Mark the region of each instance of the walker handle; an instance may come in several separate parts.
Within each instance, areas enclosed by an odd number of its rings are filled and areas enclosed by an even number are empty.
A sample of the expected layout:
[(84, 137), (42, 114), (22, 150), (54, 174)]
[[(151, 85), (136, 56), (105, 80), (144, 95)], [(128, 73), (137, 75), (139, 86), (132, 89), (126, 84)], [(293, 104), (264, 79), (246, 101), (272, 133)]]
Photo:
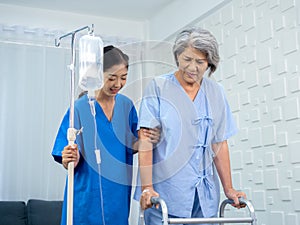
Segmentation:
[(162, 212), (162, 223), (163, 225), (167, 225), (169, 224), (168, 221), (168, 211), (167, 206), (164, 200), (159, 197), (151, 197), (151, 199), (150, 200), (152, 204), (159, 204), (161, 208)]
[(150, 200), (152, 204), (160, 204), (161, 203), (161, 199), (158, 197), (151, 197), (151, 199)]
[[(168, 211), (167, 206), (164, 200), (159, 197), (150, 197), (152, 198), (150, 200), (152, 204), (156, 205), (156, 204), (160, 205), (160, 206), (162, 210), (162, 224), (164, 225), (168, 225)], [(144, 216), (144, 210), (143, 210), (140, 205), (140, 216), (139, 214), (140, 220), (140, 225), (145, 225)]]
[[(240, 204), (245, 204), (246, 206), (246, 201), (243, 197), (239, 197), (238, 199)], [(225, 203), (228, 204), (234, 204), (234, 200), (231, 199), (227, 199), (223, 201), (227, 202)]]
[[(242, 198), (244, 197), (239, 197), (241, 198), (238, 198), (240, 204), (245, 204), (247, 207), (250, 213), (250, 217), (251, 217), (253, 221), (252, 224), (255, 225), (256, 225), (256, 219), (255, 212), (254, 208), (252, 204), (249, 200)], [(231, 199), (225, 199), (221, 204), (219, 210), (219, 217), (224, 217), (224, 213), (225, 207), (227, 204), (232, 204), (235, 202)]]

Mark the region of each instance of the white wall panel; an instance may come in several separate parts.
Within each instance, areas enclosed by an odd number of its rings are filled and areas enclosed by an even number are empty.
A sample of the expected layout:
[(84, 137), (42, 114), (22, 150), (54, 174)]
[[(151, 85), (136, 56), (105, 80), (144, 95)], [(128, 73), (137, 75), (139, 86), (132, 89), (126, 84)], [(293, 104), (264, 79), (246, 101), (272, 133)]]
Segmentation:
[(284, 201), (291, 201), (292, 199), (291, 187), (289, 186), (282, 186), (279, 191), (279, 195), (281, 200)]
[(284, 78), (279, 78), (274, 81), (272, 85), (272, 90), (273, 96), (272, 96), (274, 100), (279, 100), (277, 99), (283, 98), (287, 96), (287, 90), (286, 81), (286, 77), (282, 77)]
[(278, 132), (277, 139), (277, 143), (278, 147), (283, 147), (288, 145), (288, 133), (286, 132), (280, 132), (279, 134)]
[(300, 91), (300, 77), (293, 77), (295, 78), (291, 78), (289, 81), (289, 89), (291, 93), (298, 92)]
[(272, 64), (272, 58), (271, 51), (270, 47), (263, 45), (258, 49), (258, 67), (261, 71), (262, 70), (266, 68), (271, 66)]
[(273, 145), (277, 144), (276, 143), (276, 127), (273, 123), (272, 125), (263, 126), (263, 132), (262, 130), (263, 139), (262, 137), (263, 141), (264, 146)]
[[(293, 206), (294, 206), (293, 208), (295, 212), (300, 212), (300, 203), (299, 205), (300, 199), (300, 189), (294, 189), (293, 192)], [(299, 214), (298, 215), (299, 217)]]
[(287, 214), (285, 218), (286, 224), (289, 225), (297, 225), (298, 223), (298, 215), (294, 213), (293, 214), (291, 213), (289, 214)]
[(296, 98), (296, 96), (285, 101), (283, 107), (284, 105), (284, 111), (285, 119), (286, 121), (298, 119), (300, 115), (299, 112), (299, 101), (298, 97)]
[(284, 213), (280, 211), (271, 211), (269, 219), (269, 224), (280, 224), (284, 225), (285, 224), (284, 221)]

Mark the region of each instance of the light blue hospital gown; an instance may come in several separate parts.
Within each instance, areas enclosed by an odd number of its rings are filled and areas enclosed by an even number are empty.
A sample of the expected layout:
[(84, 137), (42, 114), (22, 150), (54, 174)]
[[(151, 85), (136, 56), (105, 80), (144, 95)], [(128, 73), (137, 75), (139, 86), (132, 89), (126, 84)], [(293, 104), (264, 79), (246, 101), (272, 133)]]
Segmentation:
[[(105, 225), (114, 225), (118, 224), (127, 225), (130, 207), (132, 168), (133, 153), (131, 148), (132, 144), (137, 138), (137, 114), (132, 102), (125, 95), (117, 94), (113, 116), (111, 121), (108, 120), (99, 104), (95, 102), (97, 128), (98, 132), (97, 139), (97, 146), (100, 150), (101, 154), (101, 173), (102, 191), (104, 206)], [(79, 129), (83, 127), (83, 132), (77, 136), (76, 141), (78, 145), (81, 159), (74, 171), (74, 198), (73, 225), (102, 225), (102, 213), (100, 197), (99, 169), (95, 159), (94, 132), (94, 120), (90, 110), (86, 94), (75, 102), (74, 128)], [(55, 160), (61, 163), (62, 158), (61, 153), (64, 147), (68, 144), (66, 132), (69, 126), (69, 111), (65, 116), (60, 127), (53, 149), (52, 154)], [(66, 186), (63, 208), (61, 225), (66, 225), (66, 213), (67, 207), (66, 194), (67, 188)]]
[[(188, 96), (176, 78), (173, 73), (154, 78), (150, 83), (145, 91), (140, 108), (138, 127), (147, 127), (152, 128), (159, 126), (162, 128), (161, 141), (153, 151), (153, 182), (154, 188), (166, 202), (169, 214), (178, 217), (191, 217), (196, 192), (198, 196), (203, 217), (213, 217), (217, 216), (220, 194), (218, 176), (213, 162), (214, 152), (212, 151), (211, 144), (221, 142), (228, 139), (231, 136), (236, 133), (237, 129), (222, 87), (214, 81), (208, 78), (203, 78), (201, 86), (193, 102)], [(135, 199), (139, 200), (141, 191), (139, 186), (135, 194)]]

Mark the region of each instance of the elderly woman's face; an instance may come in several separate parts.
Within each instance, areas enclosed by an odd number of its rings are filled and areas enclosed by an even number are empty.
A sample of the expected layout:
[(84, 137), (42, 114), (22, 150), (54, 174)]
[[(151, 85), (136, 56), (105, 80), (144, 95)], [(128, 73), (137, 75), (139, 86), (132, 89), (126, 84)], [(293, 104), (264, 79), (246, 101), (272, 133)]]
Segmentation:
[(206, 55), (198, 50), (192, 47), (188, 47), (177, 57), (178, 59), (178, 67), (181, 72), (182, 78), (183, 78), (185, 82), (189, 83), (200, 82), (208, 66)]

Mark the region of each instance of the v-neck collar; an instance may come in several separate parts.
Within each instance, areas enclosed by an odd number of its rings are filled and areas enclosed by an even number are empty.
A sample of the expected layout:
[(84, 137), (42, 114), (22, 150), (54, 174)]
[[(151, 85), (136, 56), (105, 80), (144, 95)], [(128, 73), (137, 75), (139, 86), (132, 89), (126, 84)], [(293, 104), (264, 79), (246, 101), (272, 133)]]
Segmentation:
[(103, 109), (100, 104), (96, 101), (95, 100), (96, 110), (96, 116), (97, 114), (97, 108), (101, 111), (101, 115), (103, 115), (103, 118), (104, 116), (106, 122), (111, 123), (113, 122), (115, 115), (116, 110), (115, 109), (117, 104), (118, 98), (118, 93), (115, 97), (115, 103), (113, 109), (111, 120), (109, 120), (103, 110)]
[(199, 98), (200, 92), (202, 92), (202, 88), (200, 87), (204, 84), (202, 83), (205, 82), (205, 78), (203, 76), (201, 83), (201, 84), (198, 91), (197, 90), (197, 95), (196, 93), (195, 97), (193, 101), (188, 95), (183, 87), (178, 80), (175, 75), (175, 73), (173, 73), (173, 80), (176, 84), (177, 85), (178, 85), (187, 97), (192, 103), (195, 103), (196, 99)]

